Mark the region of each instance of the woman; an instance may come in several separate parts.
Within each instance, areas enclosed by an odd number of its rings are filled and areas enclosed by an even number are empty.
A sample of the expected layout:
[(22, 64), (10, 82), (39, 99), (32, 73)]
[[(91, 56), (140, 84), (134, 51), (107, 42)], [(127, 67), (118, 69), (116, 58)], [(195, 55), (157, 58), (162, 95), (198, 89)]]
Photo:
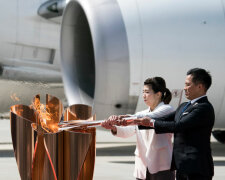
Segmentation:
[[(137, 180), (175, 180), (174, 172), (170, 170), (171, 161), (172, 157), (172, 134), (155, 134), (154, 130), (139, 130), (137, 125), (123, 127), (119, 126), (115, 126), (118, 120), (122, 118), (127, 117), (127, 115), (122, 115), (120, 116), (110, 116), (109, 119), (102, 123), (102, 127), (107, 129), (111, 129), (113, 135), (124, 138), (129, 137), (136, 134), (137, 139), (137, 143), (135, 153), (135, 166), (134, 175)], [(174, 109), (169, 105), (168, 105), (171, 99), (171, 95), (170, 91), (166, 88), (166, 84), (164, 79), (160, 77), (152, 77), (145, 80), (143, 90), (143, 97), (144, 101), (149, 108), (143, 111), (139, 112), (131, 116), (136, 116), (137, 118), (141, 118), (147, 116), (154, 118), (163, 116), (174, 111)]]

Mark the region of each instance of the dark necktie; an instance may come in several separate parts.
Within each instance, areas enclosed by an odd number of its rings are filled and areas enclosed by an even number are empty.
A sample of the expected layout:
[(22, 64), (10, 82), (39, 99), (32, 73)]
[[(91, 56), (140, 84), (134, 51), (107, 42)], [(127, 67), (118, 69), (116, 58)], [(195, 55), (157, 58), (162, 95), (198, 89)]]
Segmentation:
[(191, 106), (191, 101), (189, 101), (183, 108), (181, 113), (182, 113), (187, 109), (190, 104)]

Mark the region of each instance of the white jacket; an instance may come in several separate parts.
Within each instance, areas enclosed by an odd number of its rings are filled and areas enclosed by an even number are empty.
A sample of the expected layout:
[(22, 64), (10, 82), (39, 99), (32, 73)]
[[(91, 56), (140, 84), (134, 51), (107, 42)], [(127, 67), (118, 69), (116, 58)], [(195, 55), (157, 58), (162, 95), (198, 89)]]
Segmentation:
[[(131, 126), (123, 127), (117, 126), (117, 132), (116, 136), (124, 138), (132, 136), (136, 133), (137, 143), (135, 153), (135, 166), (134, 175), (136, 178), (145, 179), (146, 177), (146, 172), (147, 166), (150, 173), (153, 174), (161, 171), (170, 169), (172, 157), (172, 133), (160, 134), (156, 134), (153, 129), (147, 130), (139, 130), (137, 126)], [(169, 105), (165, 105), (162, 101), (151, 113), (150, 108), (146, 110), (134, 114), (138, 117), (142, 117), (147, 116), (154, 118), (161, 117), (174, 111), (174, 109)]]

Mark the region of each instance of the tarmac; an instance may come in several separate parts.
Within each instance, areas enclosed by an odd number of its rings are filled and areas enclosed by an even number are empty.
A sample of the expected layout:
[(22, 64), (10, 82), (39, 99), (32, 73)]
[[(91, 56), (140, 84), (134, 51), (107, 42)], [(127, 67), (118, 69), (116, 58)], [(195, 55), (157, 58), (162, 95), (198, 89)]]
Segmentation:
[[(97, 128), (96, 137), (96, 155), (94, 176), (93, 180), (134, 180), (133, 174), (134, 164), (134, 153), (136, 141), (135, 136), (128, 138), (124, 139), (112, 136), (110, 132), (102, 129), (103, 128)], [(14, 154), (11, 140), (10, 123), (9, 119), (0, 119), (0, 180), (15, 180), (20, 179), (18, 170)], [(215, 175), (213, 180), (225, 180), (225, 144), (221, 144), (212, 137), (212, 141), (211, 143), (212, 147), (214, 164), (215, 170)]]

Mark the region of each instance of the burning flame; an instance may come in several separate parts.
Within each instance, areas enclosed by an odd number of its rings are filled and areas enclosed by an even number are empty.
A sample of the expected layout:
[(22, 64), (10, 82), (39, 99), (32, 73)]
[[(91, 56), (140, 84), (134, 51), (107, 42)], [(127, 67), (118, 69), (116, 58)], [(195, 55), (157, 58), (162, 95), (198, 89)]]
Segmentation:
[[(35, 110), (37, 115), (35, 128), (38, 132), (40, 129), (40, 133), (43, 133), (43, 130), (48, 133), (56, 133), (59, 131), (61, 131), (67, 129), (71, 129), (76, 127), (81, 128), (81, 125), (83, 129), (84, 128), (88, 125), (85, 125), (79, 124), (79, 121), (72, 122), (74, 121), (67, 122), (67, 121), (62, 124), (58, 123), (60, 122), (61, 114), (60, 105), (62, 104), (57, 104), (54, 98), (51, 98), (49, 95), (47, 98), (46, 105), (41, 103), (40, 100), (40, 95), (36, 95), (32, 102), (31, 107), (31, 108)], [(68, 110), (64, 118), (67, 119), (79, 120), (79, 119), (76, 114)], [(92, 117), (87, 120), (93, 121), (93, 117)]]
[(40, 119), (40, 123), (38, 122), (37, 121), (37, 125), (41, 125), (41, 126), (46, 132), (50, 133), (54, 133), (58, 132), (58, 121), (54, 118), (57, 117), (57, 113), (50, 113), (50, 108), (49, 108), (44, 104), (42, 104), (38, 98), (35, 98), (31, 105), (36, 111), (39, 115)]

